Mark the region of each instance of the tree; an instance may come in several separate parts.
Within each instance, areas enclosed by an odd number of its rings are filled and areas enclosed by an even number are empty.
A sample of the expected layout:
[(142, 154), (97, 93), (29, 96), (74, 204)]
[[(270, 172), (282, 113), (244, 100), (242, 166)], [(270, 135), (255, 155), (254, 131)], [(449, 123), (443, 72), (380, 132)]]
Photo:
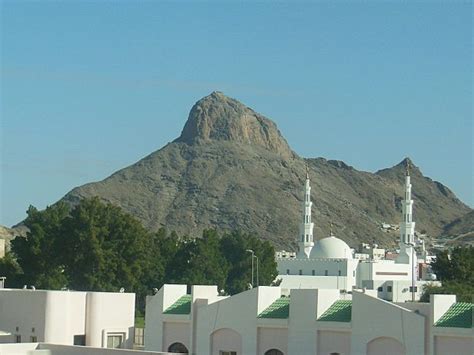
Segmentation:
[(437, 286), (428, 285), (424, 287), (422, 295), (420, 299), (421, 302), (429, 302), (430, 294), (456, 294), (458, 302), (473, 302), (474, 289), (474, 285), (471, 283), (466, 283), (458, 281), (444, 281), (441, 287)]
[(69, 287), (78, 290), (117, 291), (123, 287), (128, 291), (140, 293), (146, 292), (144, 285), (141, 280), (146, 275), (149, 264), (149, 258), (150, 235), (138, 221), (130, 215), (124, 212), (120, 208), (109, 203), (105, 204), (96, 198), (84, 199), (71, 211), (70, 217), (65, 220), (63, 227), (64, 238), (63, 259), (66, 273), (69, 279)]
[(51, 289), (59, 289), (63, 287), (67, 284), (67, 278), (65, 274), (61, 256), (59, 252), (61, 250), (62, 230), (62, 226), (69, 213), (69, 207), (65, 204), (60, 202), (52, 206), (47, 207), (44, 211), (38, 211), (35, 207), (30, 206), (27, 211), (27, 217), (24, 222), (25, 226), (30, 230), (27, 233), (26, 237), (18, 237), (11, 241), (12, 250), (23, 272), (22, 278), (24, 283), (29, 285), (33, 285), (38, 288)]
[(470, 246), (468, 247), (458, 247), (450, 251), (442, 251), (437, 254), (435, 262), (431, 264), (432, 268), (434, 272), (442, 283), (442, 287), (431, 286), (429, 285), (425, 287), (421, 300), (428, 303), (430, 294), (456, 294), (459, 301), (472, 302), (472, 298), (474, 293), (474, 247)]
[[(253, 250), (254, 254), (258, 259), (259, 285), (270, 285), (277, 275), (277, 273), (274, 249), (268, 241), (263, 241), (255, 236), (238, 232), (233, 232), (223, 236), (220, 245), (221, 251), (230, 266), (225, 285), (225, 290), (230, 294), (234, 294), (246, 290), (252, 279), (251, 270), (252, 254), (246, 250)], [(254, 263), (255, 267), (254, 282), (254, 286), (257, 286), (256, 271), (257, 266), (255, 258)]]
[(22, 286), (22, 272), (20, 267), (17, 262), (11, 254), (11, 253), (7, 252), (3, 258), (0, 258), (0, 276), (6, 277), (6, 287), (17, 288)]
[(166, 278), (172, 282), (183, 283), (190, 285), (202, 284), (203, 285), (217, 285), (219, 289), (224, 288), (228, 267), (226, 260), (220, 251), (220, 238), (215, 230), (204, 230), (201, 238), (190, 240), (181, 240), (178, 246), (178, 250), (173, 260), (171, 260), (167, 269), (169, 273)]

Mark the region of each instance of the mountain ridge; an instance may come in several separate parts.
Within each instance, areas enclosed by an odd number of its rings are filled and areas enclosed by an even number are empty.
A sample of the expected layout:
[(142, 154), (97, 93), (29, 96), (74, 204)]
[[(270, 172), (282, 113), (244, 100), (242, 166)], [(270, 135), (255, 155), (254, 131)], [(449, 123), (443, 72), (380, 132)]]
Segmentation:
[[(399, 235), (383, 232), (379, 226), (383, 223), (398, 224), (401, 218), (401, 199), (403, 195), (403, 181), (405, 159), (396, 165), (373, 173), (360, 171), (341, 161), (299, 157), (288, 144), (274, 122), (241, 103), (218, 92), (213, 92), (194, 105), (179, 137), (170, 143), (133, 164), (117, 171), (102, 181), (89, 183), (75, 188), (64, 196), (64, 201), (74, 204), (81, 198), (95, 196), (118, 205), (142, 221), (147, 228), (154, 230), (164, 226), (181, 234), (199, 236), (204, 228), (216, 228), (220, 230), (240, 230), (259, 234), (263, 238), (272, 241), (278, 248), (295, 249), (302, 204), (302, 190), (307, 167), (311, 178), (315, 238), (319, 239), (328, 235), (331, 222), (335, 234), (354, 246), (360, 242), (376, 242), (384, 246), (394, 245)], [(446, 224), (471, 211), (445, 186), (425, 177), (410, 159), (417, 228), (439, 236)]]

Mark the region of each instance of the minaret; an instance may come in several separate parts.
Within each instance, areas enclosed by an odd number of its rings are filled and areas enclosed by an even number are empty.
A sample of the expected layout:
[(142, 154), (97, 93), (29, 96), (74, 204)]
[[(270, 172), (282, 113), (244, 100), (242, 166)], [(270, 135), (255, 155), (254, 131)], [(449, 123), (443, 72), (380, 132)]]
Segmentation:
[(310, 195), (311, 193), (310, 181), (308, 172), (308, 168), (306, 168), (306, 177), (304, 193), (303, 212), (303, 218), (300, 225), (299, 242), (299, 250), (297, 258), (304, 259), (310, 258), (309, 257), (311, 250), (314, 245), (313, 238), (313, 231), (314, 225), (311, 221), (311, 210), (312, 204)]
[(407, 263), (411, 264), (415, 253), (412, 249), (415, 244), (414, 236), (415, 232), (415, 222), (413, 222), (413, 201), (411, 195), (411, 187), (409, 168), (409, 161), (407, 160), (406, 166), (405, 189), (405, 194), (404, 199), (402, 202), (402, 221), (400, 224), (400, 252), (399, 256), (396, 261), (398, 263)]

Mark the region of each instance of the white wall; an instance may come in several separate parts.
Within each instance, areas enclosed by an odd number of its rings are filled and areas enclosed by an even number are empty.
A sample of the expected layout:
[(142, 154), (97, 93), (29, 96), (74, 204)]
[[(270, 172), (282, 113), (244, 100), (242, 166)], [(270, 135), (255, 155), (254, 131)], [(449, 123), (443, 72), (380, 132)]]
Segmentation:
[(318, 316), (318, 312), (324, 312), (339, 296), (339, 291), (337, 290), (295, 289), (291, 291), (290, 304), (289, 335), (288, 354), (312, 354), (316, 353), (317, 346), (316, 339), (316, 320)]
[(425, 320), (423, 316), (404, 308), (383, 300), (378, 299), (362, 293), (355, 291), (353, 293), (352, 318), (351, 354), (362, 354), (366, 352), (368, 343), (373, 340), (380, 337), (389, 337), (395, 339), (406, 346), (406, 353), (416, 355), (423, 354), (425, 350), (424, 342), (425, 338), (425, 333), (424, 324)]
[(145, 352), (141, 351), (139, 352), (130, 350), (116, 349), (93, 348), (81, 346), (74, 346), (38, 343), (27, 343), (23, 344), (0, 344), (0, 355), (43, 355), (47, 354), (54, 355), (143, 355), (166, 354), (159, 352)]
[(48, 342), (58, 344), (73, 345), (74, 335), (85, 335), (85, 318), (86, 292), (47, 291), (46, 293), (45, 318), (45, 335), (44, 340), (37, 339), (41, 342)]
[[(163, 323), (163, 351), (168, 351), (169, 346), (174, 343), (179, 342), (183, 344), (187, 348), (190, 353), (192, 352), (190, 341), (191, 333), (191, 327), (189, 322), (171, 322), (167, 321)], [(155, 335), (159, 337), (159, 334)]]
[(281, 351), (286, 355), (288, 352), (288, 329), (284, 328), (263, 327), (259, 327), (257, 336), (258, 338), (258, 346), (257, 355), (264, 355), (267, 350), (273, 349), (277, 349)]
[(463, 337), (441, 336), (434, 336), (434, 354), (437, 355), (451, 354), (462, 355), (472, 355), (474, 350), (474, 341), (473, 337), (469, 338), (468, 337), (462, 338)]
[(243, 345), (242, 342), (242, 335), (238, 332), (233, 329), (227, 328), (221, 328), (211, 333), (211, 355), (220, 355), (222, 351), (235, 351), (238, 355), (242, 354)]
[(22, 290), (4, 289), (0, 289), (0, 329), (4, 331), (10, 332), (13, 336), (4, 336), (0, 337), (0, 342), (14, 342), (14, 335), (20, 335), (22, 342), (30, 342), (30, 336), (36, 336), (38, 341), (45, 341), (45, 326), (47, 294), (45, 291)]
[(0, 329), (12, 333), (12, 337), (0, 337), (0, 342), (14, 341), (14, 335), (21, 335), (21, 342), (30, 342), (30, 336), (36, 336), (38, 342), (49, 342), (58, 344), (73, 345), (74, 335), (85, 335), (87, 344), (99, 347), (107, 345), (103, 340), (107, 330), (122, 332), (126, 335), (125, 347), (132, 348), (133, 342), (134, 313), (135, 305), (135, 295), (130, 293), (112, 293), (36, 290), (0, 289)]
[(282, 280), (279, 286), (283, 289), (289, 290), (294, 289), (306, 289), (310, 288), (315, 289), (317, 288), (322, 289), (350, 290), (352, 289), (352, 285), (350, 285), (350, 281), (347, 277), (343, 276), (311, 276), (289, 275), (280, 275), (276, 278)]
[(118, 293), (92, 292), (87, 294), (86, 313), (87, 318), (86, 323), (86, 345), (96, 347), (107, 347), (107, 335), (110, 333), (119, 333), (124, 335), (124, 343), (122, 347), (130, 349), (133, 347), (134, 312), (135, 310), (135, 294), (131, 293)]
[[(219, 301), (204, 307), (200, 308), (197, 314), (197, 327), (193, 328), (196, 333), (196, 345), (195, 352), (198, 354), (209, 354), (210, 341), (210, 335), (221, 329), (230, 329), (236, 332), (245, 340), (242, 344), (242, 354), (255, 354), (257, 351), (257, 315), (277, 299), (281, 296), (281, 289), (277, 287), (258, 287)], [(214, 333), (218, 335), (214, 341), (221, 341), (220, 333)], [(211, 342), (213, 344), (220, 344), (222, 343)]]
[(318, 345), (318, 349), (317, 354), (325, 354), (338, 353), (341, 355), (350, 355), (350, 347), (351, 333), (347, 331), (321, 330), (317, 332)]
[(288, 268), (290, 271), (290, 275), (299, 275), (299, 271), (301, 270), (303, 275), (313, 276), (313, 269), (316, 276), (326, 276), (324, 271), (328, 270), (328, 276), (338, 276), (341, 270), (341, 276), (347, 276), (348, 270), (348, 259), (279, 259), (277, 262), (279, 275), (286, 275)]

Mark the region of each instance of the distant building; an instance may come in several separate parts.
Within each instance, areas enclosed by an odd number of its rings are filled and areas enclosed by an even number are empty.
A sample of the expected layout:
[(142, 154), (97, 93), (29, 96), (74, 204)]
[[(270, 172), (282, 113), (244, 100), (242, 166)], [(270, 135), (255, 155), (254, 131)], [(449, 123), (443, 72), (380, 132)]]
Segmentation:
[(448, 354), (471, 355), (474, 347), (474, 335), (472, 325), (473, 304), (456, 302), (456, 295), (433, 295), (429, 303), (393, 303), (377, 298), (377, 291), (354, 290), (351, 294), (341, 293), (336, 289), (293, 289), (288, 292), (279, 287), (259, 287), (228, 297), (219, 296), (217, 286), (193, 286), (190, 294), (186, 294), (187, 285), (164, 285), (156, 295), (147, 297), (146, 311), (145, 349), (149, 351), (171, 351), (192, 354), (229, 355), (251, 355), (351, 354), (386, 355), (443, 355)]
[(3, 258), (5, 256), (6, 250), (6, 243), (4, 239), (0, 239), (0, 258)]
[(51, 343), (59, 345), (84, 345), (93, 347), (112, 348), (126, 348), (131, 349), (133, 345), (134, 317), (135, 309), (135, 294), (131, 293), (89, 292), (33, 290), (33, 289), (0, 289), (0, 330), (10, 334), (6, 336), (0, 336), (0, 343)]
[(363, 244), (358, 253), (354, 253), (348, 245), (341, 239), (335, 237), (331, 231), (329, 237), (321, 239), (315, 244), (313, 240), (313, 233), (314, 225), (311, 214), (312, 203), (310, 198), (311, 192), (310, 180), (308, 174), (305, 180), (303, 210), (298, 240), (299, 250), (295, 257), (289, 258), (284, 253), (276, 254), (279, 275), (276, 279), (281, 279), (281, 287), (285, 289), (305, 288), (334, 289), (349, 291), (355, 287), (368, 289), (377, 291), (379, 297), (396, 302), (419, 299), (424, 285), (428, 283), (435, 285), (440, 285), (425, 264), (425, 260), (429, 260), (423, 246), (422, 264), (418, 263), (415, 247), (415, 223), (412, 218), (413, 212), (413, 201), (411, 197), (411, 185), (409, 172), (407, 168), (404, 199), (402, 203), (402, 221), (400, 225), (400, 250), (396, 257), (386, 257), (386, 251), (374, 245)]

